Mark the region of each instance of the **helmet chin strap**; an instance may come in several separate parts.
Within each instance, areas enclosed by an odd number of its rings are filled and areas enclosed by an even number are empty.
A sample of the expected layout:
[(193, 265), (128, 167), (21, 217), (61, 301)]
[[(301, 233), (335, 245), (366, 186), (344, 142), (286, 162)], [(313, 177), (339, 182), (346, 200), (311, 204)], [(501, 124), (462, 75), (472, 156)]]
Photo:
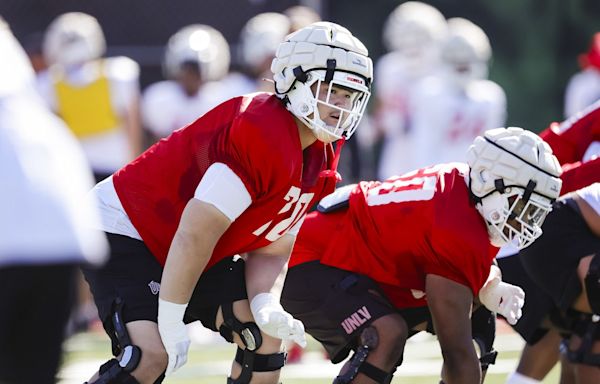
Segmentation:
[(337, 182), (342, 181), (342, 177), (337, 171), (337, 169), (341, 153), (341, 150), (347, 140), (344, 138), (340, 138), (342, 139), (338, 140), (334, 156), (331, 167), (331, 169), (324, 170), (320, 172), (319, 177), (335, 177)]

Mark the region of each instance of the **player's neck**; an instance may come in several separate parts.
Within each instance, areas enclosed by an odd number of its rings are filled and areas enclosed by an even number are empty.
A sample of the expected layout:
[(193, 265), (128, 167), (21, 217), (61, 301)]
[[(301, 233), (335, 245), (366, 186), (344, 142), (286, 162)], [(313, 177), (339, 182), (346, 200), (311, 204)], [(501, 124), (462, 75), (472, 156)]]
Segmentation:
[(311, 145), (317, 140), (313, 133), (311, 129), (306, 126), (302, 121), (295, 117), (294, 117), (296, 124), (298, 128), (299, 136), (302, 148), (302, 150), (306, 149), (307, 147)]

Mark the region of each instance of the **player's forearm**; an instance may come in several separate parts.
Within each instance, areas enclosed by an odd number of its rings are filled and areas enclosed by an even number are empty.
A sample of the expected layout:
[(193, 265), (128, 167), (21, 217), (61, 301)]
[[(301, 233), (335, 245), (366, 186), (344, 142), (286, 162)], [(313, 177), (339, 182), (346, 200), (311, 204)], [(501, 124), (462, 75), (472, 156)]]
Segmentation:
[(184, 304), (189, 302), (193, 290), (213, 251), (214, 245), (207, 241), (202, 241), (187, 233), (178, 231), (173, 240), (164, 269), (161, 281), (160, 299), (175, 303)]
[(246, 264), (246, 283), (248, 296), (250, 300), (259, 293), (268, 292), (280, 297), (281, 291), (287, 268), (288, 255), (268, 255), (257, 253), (251, 253), (247, 259)]
[(481, 374), (480, 365), (476, 355), (473, 350), (473, 354), (467, 353), (452, 353), (444, 356), (444, 363), (442, 371), (442, 379), (444, 384), (481, 384)]

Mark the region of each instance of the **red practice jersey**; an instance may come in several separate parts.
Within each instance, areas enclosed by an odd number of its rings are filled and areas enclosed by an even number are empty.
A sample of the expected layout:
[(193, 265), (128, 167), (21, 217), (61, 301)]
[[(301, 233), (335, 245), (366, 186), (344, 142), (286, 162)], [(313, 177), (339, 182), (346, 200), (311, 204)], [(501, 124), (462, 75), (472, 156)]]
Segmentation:
[(590, 145), (595, 142), (600, 142), (600, 100), (562, 123), (553, 123), (546, 129), (540, 133), (540, 137), (548, 143), (552, 149), (563, 169), (561, 177), (563, 181), (561, 192), (563, 194), (576, 190), (596, 182), (600, 182), (600, 157), (584, 162), (584, 155), (589, 155)]
[(470, 288), (475, 296), (486, 280), (498, 248), (491, 245), (485, 223), (470, 198), (464, 175), (469, 170), (466, 164), (452, 163), (419, 170), (381, 182), (361, 182), (351, 191), (348, 208), (330, 213), (314, 212), (307, 216), (298, 236), (289, 266), (317, 259), (324, 264), (366, 275), (378, 282), (392, 302), (399, 308), (416, 307), (426, 305), (425, 280), (427, 274), (434, 274), (453, 280)]
[(134, 161), (114, 174), (114, 185), (120, 200), (133, 225), (159, 262), (164, 265), (170, 245), (179, 223), (184, 208), (193, 195), (202, 177), (211, 164), (218, 162), (226, 164), (243, 182), (253, 202), (231, 225), (218, 242), (207, 266), (209, 268), (224, 257), (246, 252), (265, 246), (279, 238), (299, 220), (310, 206), (334, 189), (334, 177), (319, 177), (321, 171), (329, 168), (333, 157), (332, 147), (318, 141), (302, 151), (298, 130), (293, 117), (274, 95), (266, 93), (259, 93), (232, 99), (218, 106), (189, 125), (174, 132), (151, 147)]

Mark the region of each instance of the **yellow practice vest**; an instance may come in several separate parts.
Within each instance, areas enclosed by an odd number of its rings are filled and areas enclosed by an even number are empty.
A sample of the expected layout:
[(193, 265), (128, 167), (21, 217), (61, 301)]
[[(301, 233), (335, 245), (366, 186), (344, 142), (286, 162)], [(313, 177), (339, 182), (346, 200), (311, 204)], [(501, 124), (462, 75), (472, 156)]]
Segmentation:
[(107, 133), (118, 128), (121, 124), (121, 120), (111, 104), (110, 86), (109, 81), (104, 73), (102, 64), (100, 64), (98, 79), (89, 84), (83, 86), (79, 86), (70, 84), (65, 80), (65, 76), (59, 73), (54, 74), (53, 79), (57, 100), (57, 112), (62, 118), (77, 137), (82, 138), (100, 134)]

